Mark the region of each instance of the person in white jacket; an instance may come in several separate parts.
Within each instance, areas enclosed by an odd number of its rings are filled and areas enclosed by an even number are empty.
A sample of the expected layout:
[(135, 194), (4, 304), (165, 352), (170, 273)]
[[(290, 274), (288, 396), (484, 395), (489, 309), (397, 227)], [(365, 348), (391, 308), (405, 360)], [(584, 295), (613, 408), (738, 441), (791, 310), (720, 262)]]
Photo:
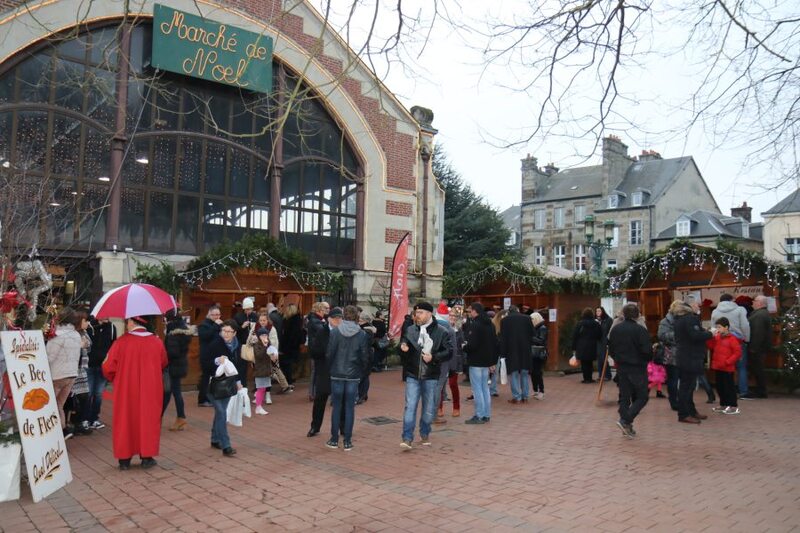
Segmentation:
[(79, 360), (81, 355), (82, 341), (80, 333), (76, 330), (76, 320), (79, 325), (83, 317), (79, 317), (71, 308), (65, 308), (59, 313), (58, 324), (54, 337), (47, 342), (46, 349), (61, 425), (66, 439), (73, 435), (67, 428), (63, 407), (69, 396), (78, 373)]
[[(732, 295), (724, 292), (720, 297), (720, 302), (716, 309), (712, 312), (711, 318), (711, 322), (715, 324), (718, 319), (723, 317), (727, 318), (730, 323), (730, 329), (733, 334), (738, 337), (746, 344), (750, 342), (750, 325), (747, 316), (747, 312), (745, 308), (736, 304)], [(748, 393), (747, 360), (747, 349), (742, 349), (742, 355), (737, 362), (738, 388), (740, 397)]]

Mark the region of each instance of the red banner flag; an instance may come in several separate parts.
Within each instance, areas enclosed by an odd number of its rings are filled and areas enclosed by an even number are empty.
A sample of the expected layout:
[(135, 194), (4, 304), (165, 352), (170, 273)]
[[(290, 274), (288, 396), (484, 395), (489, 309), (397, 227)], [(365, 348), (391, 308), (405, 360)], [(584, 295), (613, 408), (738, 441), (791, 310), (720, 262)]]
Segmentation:
[(398, 338), (402, 333), (402, 327), (405, 317), (409, 312), (408, 289), (408, 251), (410, 240), (410, 233), (407, 233), (401, 240), (397, 247), (393, 260), (392, 267), (392, 276), (391, 280), (388, 337), (391, 338)]

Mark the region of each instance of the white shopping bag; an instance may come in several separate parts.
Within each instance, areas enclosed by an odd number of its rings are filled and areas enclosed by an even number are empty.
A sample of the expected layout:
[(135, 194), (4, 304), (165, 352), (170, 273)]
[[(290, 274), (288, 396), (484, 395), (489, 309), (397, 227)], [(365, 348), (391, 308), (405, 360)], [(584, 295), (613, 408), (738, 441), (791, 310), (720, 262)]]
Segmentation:
[(237, 394), (231, 398), (228, 404), (227, 411), (227, 422), (234, 426), (241, 427), (242, 425), (243, 416), (251, 417), (251, 409), (246, 387), (238, 390)]
[(498, 369), (500, 377), (500, 382), (503, 386), (508, 383), (508, 379), (506, 363), (506, 359), (501, 357), (498, 364)]
[(20, 478), (21, 472), (20, 468), (22, 448), (20, 444), (8, 444), (4, 445), (0, 445), (0, 502), (16, 500), (20, 498)]

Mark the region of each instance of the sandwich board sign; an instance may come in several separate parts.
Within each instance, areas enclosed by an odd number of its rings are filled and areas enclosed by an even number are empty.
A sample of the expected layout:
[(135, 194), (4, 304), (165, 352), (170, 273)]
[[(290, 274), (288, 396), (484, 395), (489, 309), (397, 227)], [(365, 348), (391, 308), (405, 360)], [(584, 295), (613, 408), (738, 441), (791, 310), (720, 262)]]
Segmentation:
[(42, 331), (0, 331), (0, 340), (5, 359), (14, 405), (33, 501), (37, 502), (64, 486), (73, 479), (64, 438)]

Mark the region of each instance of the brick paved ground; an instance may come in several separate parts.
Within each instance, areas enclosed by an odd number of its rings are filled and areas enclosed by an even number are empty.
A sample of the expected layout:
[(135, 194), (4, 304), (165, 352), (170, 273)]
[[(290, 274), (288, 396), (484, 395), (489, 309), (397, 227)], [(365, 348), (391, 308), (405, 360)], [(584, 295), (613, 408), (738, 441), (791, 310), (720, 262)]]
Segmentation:
[[(797, 398), (777, 398), (743, 403), (741, 416), (714, 415), (700, 402), (710, 418), (699, 427), (677, 423), (665, 400), (652, 398), (636, 425), (639, 435), (634, 441), (625, 440), (615, 426), (614, 407), (594, 405), (595, 387), (579, 384), (580, 376), (546, 377), (547, 399), (522, 406), (509, 405), (507, 387), (493, 406), (492, 423), (481, 426), (464, 426), (464, 416), (434, 430), (432, 447), (400, 452), (400, 423), (377, 426), (362, 422), (365, 417), (384, 416), (401, 419), (403, 398), (398, 371), (374, 375), (369, 402), (358, 407), (353, 452), (326, 450), (323, 435), (306, 438), (311, 409), (302, 386), (291, 396), (276, 396), (270, 415), (247, 420), (243, 428), (231, 428), (232, 440), (239, 454), (229, 459), (208, 446), (212, 410), (195, 407), (194, 395), (186, 394), (190, 421), (187, 432), (163, 432), (158, 468), (118, 472), (111, 454), (110, 428), (68, 442), (75, 480), (40, 504), (33, 504), (28, 493), (18, 502), (0, 504), (0, 529), (7, 532), (136, 530), (157, 531), (273, 531), (317, 529), (327, 531), (503, 531), (515, 528), (531, 531), (788, 531), (800, 529), (800, 429)], [(465, 404), (464, 415), (471, 415), (471, 404)], [(103, 409), (110, 423), (109, 401)]]

